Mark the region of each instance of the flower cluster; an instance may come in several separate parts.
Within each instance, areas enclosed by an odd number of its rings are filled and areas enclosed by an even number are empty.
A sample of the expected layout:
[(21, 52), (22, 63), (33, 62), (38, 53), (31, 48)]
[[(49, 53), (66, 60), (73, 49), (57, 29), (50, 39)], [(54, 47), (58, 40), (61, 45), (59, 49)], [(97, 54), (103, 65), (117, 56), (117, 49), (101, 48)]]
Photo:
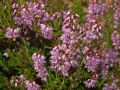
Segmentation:
[(92, 49), (92, 47), (89, 47), (85, 46), (85, 48), (83, 50), (83, 54), (86, 55), (85, 66), (85, 68), (87, 68), (89, 72), (97, 72), (97, 70), (100, 70), (103, 77), (105, 77), (108, 73), (109, 68), (113, 67), (115, 63), (118, 63), (119, 61), (119, 59), (117, 58), (119, 54), (111, 49), (107, 50), (109, 51), (104, 50), (104, 48), (103, 47), (99, 48), (96, 48)]
[(103, 90), (120, 90), (120, 89), (115, 82), (111, 83), (112, 84), (109, 83), (105, 84), (103, 88)]
[(12, 29), (14, 28), (8, 27), (6, 30), (5, 36), (8, 38), (15, 40), (16, 38), (20, 37), (20, 32), (21, 34), (20, 28)]
[(34, 82), (35, 81), (31, 82), (28, 80), (25, 81), (25, 86), (27, 90), (41, 90), (39, 85)]
[(48, 74), (47, 70), (44, 66), (45, 62), (45, 57), (42, 55), (35, 53), (32, 55), (32, 59), (34, 64), (34, 69), (35, 69), (37, 73), (37, 77), (42, 78), (40, 79), (46, 81), (47, 80), (47, 76)]
[(109, 70), (109, 69), (116, 65), (118, 63), (119, 63), (118, 55), (119, 55), (117, 52), (112, 49), (110, 49), (104, 53), (105, 56), (102, 62), (101, 67), (101, 73), (104, 79), (107, 75)]
[(116, 4), (116, 6), (113, 7), (115, 8), (113, 8), (115, 13), (114, 14), (114, 28), (117, 28), (120, 24), (120, 7), (118, 6), (117, 5), (117, 3), (119, 3), (118, 1)]
[(98, 81), (98, 75), (94, 75), (91, 79), (88, 79), (88, 80), (84, 82), (86, 87), (89, 88), (94, 88), (96, 85)]
[(21, 25), (21, 24), (30, 28), (32, 28), (33, 25), (39, 25), (44, 23), (50, 20), (51, 21), (56, 20), (58, 18), (62, 17), (62, 13), (60, 12), (55, 12), (54, 14), (50, 15), (45, 9), (45, 8), (47, 4), (47, 0), (38, 0), (38, 2), (26, 2), (26, 3), (19, 6), (17, 3), (13, 3), (12, 6), (12, 13), (14, 20), (16, 24)]
[(53, 35), (53, 28), (49, 27), (48, 28), (45, 24), (41, 24), (40, 26), (41, 28), (41, 32), (42, 36), (46, 39), (52, 39)]
[(94, 22), (98, 17), (99, 16), (104, 14), (107, 10), (107, 8), (105, 7), (107, 7), (105, 3), (101, 3), (103, 2), (101, 1), (94, 0), (90, 2), (88, 8), (88, 14), (86, 16), (87, 21), (90, 22)]
[[(45, 2), (41, 0), (38, 0), (38, 2), (27, 2), (23, 4), (20, 6), (17, 5), (19, 4), (15, 3), (12, 5), (13, 14), (13, 18), (16, 24), (21, 25), (22, 25), (26, 28), (28, 28), (32, 29), (37, 26), (40, 27), (42, 36), (46, 39), (50, 39), (48, 40), (52, 39), (53, 35), (53, 28), (45, 25), (46, 22), (55, 20), (56, 19), (61, 17), (62, 15), (62, 13), (58, 12), (55, 13), (51, 15), (49, 15), (49, 14), (45, 9), (47, 0), (46, 2)], [(19, 6), (20, 9), (18, 9)]]
[(56, 46), (52, 49), (51, 54), (51, 61), (50, 59), (51, 63), (51, 68), (55, 70), (60, 71), (64, 76), (68, 76), (68, 72), (71, 67), (75, 67), (77, 64), (77, 60), (76, 62), (77, 58), (76, 60), (76, 55), (78, 51), (77, 50), (73, 52), (74, 51), (71, 51), (73, 47), (68, 47), (64, 44)]
[(55, 70), (60, 71), (64, 76), (68, 76), (68, 71), (69, 71), (71, 67), (73, 67), (77, 66), (77, 61), (79, 57), (79, 51), (80, 53), (78, 46), (77, 47), (78, 41), (78, 37), (79, 33), (78, 35), (79, 30), (76, 27), (76, 16), (74, 15), (69, 11), (67, 12), (63, 12), (63, 21), (64, 19), (62, 29), (63, 33), (61, 37), (60, 38), (61, 42), (62, 40), (62, 44), (56, 46), (52, 49), (51, 54), (51, 61), (50, 59), (51, 64), (51, 68)]
[(81, 28), (79, 33), (83, 35), (82, 36), (80, 39), (83, 41), (86, 41), (88, 43), (93, 41), (94, 40), (98, 40), (98, 39), (103, 37), (104, 24), (105, 23), (101, 20), (98, 21), (98, 20), (100, 16), (101, 15), (102, 15), (106, 12), (105, 7), (106, 7), (105, 4), (99, 3), (98, 4), (96, 0), (95, 0), (89, 4), (88, 12), (86, 16), (86, 21), (82, 27)]
[[(120, 62), (119, 56), (120, 52), (119, 53), (120, 47), (120, 34), (118, 30), (117, 32), (120, 22), (120, 9), (119, 4), (116, 4), (120, 1), (118, 0), (89, 0), (91, 1), (88, 6), (88, 11), (86, 15), (85, 16), (85, 22), (80, 26), (78, 22), (79, 20), (79, 15), (75, 14), (73, 14), (71, 10), (60, 12), (56, 12), (53, 14), (48, 13), (46, 9), (47, 1), (48, 0), (38, 0), (35, 2), (28, 2), (24, 3), (21, 5), (19, 5), (15, 3), (12, 5), (13, 14), (13, 18), (16, 24), (23, 27), (24, 30), (27, 30), (24, 33), (28, 40), (29, 39), (28, 34), (32, 38), (31, 34), (32, 30), (36, 30), (34, 34), (35, 38), (34, 40), (38, 41), (39, 37), (37, 36), (42, 36), (44, 37), (40, 39), (46, 38), (44, 39), (51, 40), (52, 38), (53, 42), (49, 44), (53, 44), (56, 37), (54, 39), (54, 29), (47, 25), (53, 25), (48, 23), (50, 23), (54, 21), (59, 19), (62, 20), (61, 32), (62, 32), (61, 36), (58, 38), (57, 36), (57, 40), (59, 39), (56, 46), (53, 46), (52, 50), (50, 52), (51, 56), (46, 56), (48, 59), (50, 63), (50, 69), (59, 72), (64, 76), (69, 76), (70, 72), (70, 70), (72, 70), (78, 66), (78, 61), (81, 57), (81, 67), (82, 66), (88, 71), (86, 72), (93, 76), (91, 78), (84, 82), (86, 88), (90, 89), (91, 88), (95, 88), (99, 79), (104, 79), (107, 81), (110, 70), (112, 71), (111, 67), (112, 68)], [(47, 81), (48, 72), (45, 66), (46, 62), (44, 56), (40, 54), (35, 53), (32, 55), (33, 65), (33, 66), (37, 74), (36, 76), (42, 80), (43, 81)], [(110, 36), (104, 35), (106, 34), (105, 29), (109, 28), (106, 26), (111, 22), (106, 23), (106, 22), (104, 18), (105, 15), (107, 19), (108, 18), (107, 14), (109, 10), (113, 11), (112, 19), (114, 20), (112, 24), (115, 28), (112, 27), (112, 29), (115, 29), (111, 35), (111, 39), (112, 40), (107, 42), (103, 39)], [(14, 81), (16, 87), (20, 82), (24, 83), (26, 89), (29, 90), (40, 90), (40, 86), (33, 81), (26, 80), (23, 75), (19, 77), (19, 78)], [(9, 27), (5, 35), (8, 38), (15, 40), (20, 37), (21, 32), (19, 28), (14, 29)], [(107, 82), (104, 87), (103, 90), (120, 90), (117, 85), (116, 83), (109, 83)], [(107, 47), (107, 49), (105, 43), (109, 44), (109, 42), (111, 43), (111, 41), (112, 41), (113, 47)], [(44, 41), (42, 44), (44, 48), (46, 48), (46, 44), (44, 47)], [(37, 29), (41, 29), (38, 32), (37, 31), (36, 33)], [(48, 55), (49, 51), (48, 52), (47, 50), (46, 55)], [(50, 48), (48, 44), (48, 48), (51, 49), (51, 46)], [(31, 30), (30, 35), (29, 34), (30, 29)], [(108, 31), (109, 34), (112, 31)], [(55, 35), (57, 35), (56, 33), (55, 31)], [(39, 41), (42, 42), (42, 40)]]
[[(25, 26), (26, 27), (32, 28), (33, 25), (36, 25), (40, 22), (44, 22), (48, 19), (49, 15), (45, 10), (45, 6), (43, 2), (42, 4), (41, 0), (39, 3), (33, 2), (26, 2), (26, 3), (21, 5), (20, 8), (20, 10), (18, 10), (17, 14), (13, 17), (16, 24), (22, 25), (21, 24)], [(14, 10), (15, 13), (16, 9), (12, 9)], [(14, 8), (15, 5), (13, 5), (13, 8)]]
[(114, 31), (111, 36), (111, 37), (113, 44), (115, 50), (120, 50), (120, 34), (116, 31)]
[[(102, 51), (99, 55), (99, 49), (97, 48), (93, 48), (95, 49), (89, 50), (92, 48), (85, 46), (84, 50), (83, 51), (86, 56), (87, 54), (85, 62), (85, 68), (87, 68), (89, 72), (96, 72), (99, 67), (99, 66), (103, 60), (104, 54), (101, 53), (103, 53)], [(101, 57), (102, 57), (102, 58), (101, 59)]]
[(16, 78), (12, 78), (10, 82), (12, 83), (10, 84), (14, 84), (16, 87), (20, 84), (24, 84), (26, 89), (29, 90), (41, 90), (39, 85), (34, 82), (36, 81), (30, 81), (26, 79), (23, 75), (20, 75), (20, 76)]
[(74, 15), (69, 11), (65, 12), (63, 12), (63, 19), (64, 19), (62, 27), (63, 34), (62, 35), (60, 38), (60, 40), (61, 40), (63, 44), (72, 45), (77, 43), (78, 41), (79, 32), (78, 34), (79, 30), (79, 25), (77, 25), (77, 19), (78, 15), (76, 15), (78, 14)]
[[(85, 68), (87, 68), (88, 72), (92, 72), (90, 73), (95, 74), (97, 73), (99, 77), (106, 79), (107, 76), (109, 72), (110, 68), (111, 68), (118, 63), (119, 63), (119, 57), (118, 59), (119, 54), (120, 53), (115, 51), (118, 50), (119, 50), (120, 42), (120, 36), (118, 32), (116, 31), (113, 32), (111, 37), (113, 44), (114, 48), (105, 49), (105, 42), (103, 41), (104, 31), (104, 20), (102, 20), (103, 16), (111, 7), (108, 8), (107, 4), (106, 4), (102, 2), (96, 1), (98, 0), (94, 0), (89, 4), (88, 11), (88, 12), (86, 16), (86, 21), (84, 25), (80, 28), (80, 32), (79, 32), (81, 36), (80, 39), (84, 42), (85, 45), (82, 51), (85, 56), (84, 65), (85, 63)], [(96, 86), (97, 81), (89, 79), (89, 80), (85, 82), (86, 87), (88, 88), (92, 88)], [(95, 44), (98, 44), (96, 45), (92, 44), (94, 43), (93, 40), (101, 40), (101, 42)], [(104, 89), (107, 90), (113, 90), (111, 89)], [(118, 15), (116, 15), (116, 17), (117, 19)], [(110, 87), (109, 84), (108, 87)], [(116, 90), (118, 89), (113, 89)], [(116, 14), (116, 12), (114, 13)]]

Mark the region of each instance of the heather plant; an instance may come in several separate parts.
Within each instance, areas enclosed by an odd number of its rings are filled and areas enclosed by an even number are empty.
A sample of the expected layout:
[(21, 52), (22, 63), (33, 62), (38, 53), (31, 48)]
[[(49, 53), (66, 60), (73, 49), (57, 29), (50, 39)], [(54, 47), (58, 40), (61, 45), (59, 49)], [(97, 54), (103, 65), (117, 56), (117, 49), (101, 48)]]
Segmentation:
[(120, 0), (57, 0), (5, 0), (7, 1), (1, 0), (0, 3), (0, 90), (120, 90), (120, 28)]

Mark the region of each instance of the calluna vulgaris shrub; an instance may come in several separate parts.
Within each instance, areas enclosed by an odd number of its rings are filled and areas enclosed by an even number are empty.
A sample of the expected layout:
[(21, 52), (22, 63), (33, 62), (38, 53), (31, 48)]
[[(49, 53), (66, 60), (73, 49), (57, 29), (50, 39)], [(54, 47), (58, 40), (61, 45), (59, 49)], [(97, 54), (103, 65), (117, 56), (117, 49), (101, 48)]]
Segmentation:
[[(6, 1), (2, 0), (0, 3), (0, 39), (0, 90), (120, 90), (120, 0), (60, 0), (35, 0), (31, 1), (23, 0), (8, 0)], [(57, 10), (58, 6), (60, 8)]]

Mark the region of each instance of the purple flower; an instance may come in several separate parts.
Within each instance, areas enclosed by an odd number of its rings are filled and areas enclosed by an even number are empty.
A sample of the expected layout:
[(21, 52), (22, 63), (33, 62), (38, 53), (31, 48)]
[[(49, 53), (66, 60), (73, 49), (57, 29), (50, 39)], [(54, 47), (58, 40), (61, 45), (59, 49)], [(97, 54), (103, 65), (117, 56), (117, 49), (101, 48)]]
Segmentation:
[(90, 11), (87, 11), (91, 14), (95, 15), (99, 14), (103, 14), (106, 10), (107, 9), (105, 4), (101, 2), (98, 2), (95, 0), (94, 1), (90, 3), (88, 9)]
[(50, 59), (51, 64), (51, 68), (54, 70), (60, 71), (64, 76), (68, 76), (68, 72), (71, 67), (76, 67), (77, 65), (77, 56), (78, 52), (77, 51), (73, 51), (72, 48), (68, 48), (67, 45), (63, 44), (61, 45), (56, 46), (52, 49), (51, 54), (51, 61)]
[(83, 35), (82, 36), (80, 39), (85, 42), (88, 43), (92, 42), (93, 40), (97, 40), (103, 37), (104, 23), (104, 21), (98, 19), (103, 16), (103, 14), (107, 11), (106, 8), (106, 4), (103, 3), (95, 0), (89, 3), (88, 12), (86, 15), (86, 19), (85, 22), (81, 28), (79, 34)]
[(119, 26), (120, 22), (120, 7), (119, 6), (117, 7), (116, 5), (114, 16), (114, 27), (117, 28)]
[(83, 53), (84, 54), (85, 54), (89, 51), (89, 47), (87, 46), (85, 46), (82, 51)]
[(87, 56), (86, 59), (85, 63), (86, 61), (85, 65), (85, 69), (86, 67), (90, 73), (90, 70), (92, 72), (96, 72), (96, 71), (101, 63), (101, 58), (98, 56)]
[(43, 24), (40, 25), (41, 29), (41, 32), (42, 36), (46, 39), (52, 39), (53, 35), (53, 28), (47, 26)]
[(21, 75), (15, 78), (11, 78), (13, 79), (11, 80), (10, 83), (15, 85), (17, 87), (19, 85), (23, 84), (27, 90), (41, 90), (40, 86), (39, 85), (34, 82), (36, 81), (30, 81), (25, 78), (24, 75)]
[[(39, 0), (39, 4), (38, 2), (27, 2), (21, 5), (19, 9), (15, 8), (15, 6), (13, 3), (13, 10), (14, 10), (13, 14), (16, 13), (13, 18), (16, 24), (21, 25), (25, 25), (23, 26), (31, 28), (35, 25), (38, 25), (42, 23), (40, 22), (45, 22), (49, 20), (49, 15), (45, 10), (45, 4), (40, 0)], [(17, 12), (15, 11), (18, 10)]]
[(111, 41), (112, 39), (113, 45), (115, 50), (120, 50), (120, 34), (116, 31), (114, 31), (111, 36)]
[(81, 27), (79, 35), (80, 33), (82, 36), (80, 39), (84, 42), (89, 43), (93, 41), (93, 40), (97, 40), (103, 37), (103, 35), (104, 23), (103, 22), (97, 23), (96, 22), (94, 23), (87, 22)]
[(68, 72), (67, 72), (69, 68), (69, 65), (68, 67), (64, 64), (68, 59), (66, 55), (63, 54), (66, 52), (64, 52), (66, 49), (67, 48), (66, 45), (61, 45), (63, 46), (59, 45), (57, 46), (56, 46), (52, 49), (51, 54), (51, 58), (50, 63), (51, 61), (51, 67), (52, 69), (60, 71), (64, 76), (67, 76), (68, 74)]
[(96, 87), (96, 85), (98, 81), (98, 75), (93, 76), (91, 79), (89, 79), (86, 81), (84, 83), (87, 88), (92, 88)]
[(21, 32), (20, 29), (21, 28), (18, 28), (14, 29), (9, 27), (6, 29), (7, 31), (5, 34), (6, 37), (14, 40), (19, 37)]
[(45, 69), (44, 65), (46, 62), (45, 61), (45, 57), (42, 55), (34, 53), (32, 56), (32, 58), (34, 65), (34, 69), (35, 69), (37, 73), (37, 77), (41, 78), (42, 80), (47, 81), (47, 77), (48, 73), (46, 67)]
[(31, 82), (28, 80), (27, 80), (23, 83), (25, 83), (25, 88), (28, 90), (41, 90), (39, 85), (34, 82), (35, 81)]
[(120, 90), (120, 89), (117, 85), (117, 84), (113, 82), (114, 83), (109, 84), (111, 83), (106, 83), (103, 88), (103, 90)]
[(21, 25), (23, 22), (21, 18), (21, 17), (14, 16), (13, 18), (16, 24), (17, 24)]
[(79, 30), (76, 26), (77, 26), (77, 16), (73, 14), (69, 11), (65, 11), (67, 12), (63, 12), (63, 21), (64, 19), (62, 27), (63, 34), (60, 36), (60, 40), (62, 41), (62, 44), (60, 44), (54, 47), (51, 52), (51, 61), (50, 59), (51, 64), (51, 68), (54, 70), (56, 70), (62, 73), (64, 77), (65, 76), (68, 76), (70, 68), (75, 68), (77, 65), (77, 59), (78, 61), (80, 50), (79, 52), (79, 47), (77, 46), (78, 42)]

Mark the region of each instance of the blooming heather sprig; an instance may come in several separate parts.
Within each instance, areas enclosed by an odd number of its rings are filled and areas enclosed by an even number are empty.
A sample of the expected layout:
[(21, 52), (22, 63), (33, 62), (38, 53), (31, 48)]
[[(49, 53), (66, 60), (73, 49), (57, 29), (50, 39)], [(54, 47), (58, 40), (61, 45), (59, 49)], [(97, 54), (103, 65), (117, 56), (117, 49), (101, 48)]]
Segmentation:
[(32, 58), (34, 65), (34, 69), (35, 69), (37, 73), (37, 77), (41, 78), (41, 80), (47, 81), (47, 77), (48, 73), (46, 68), (44, 66), (45, 62), (46, 64), (45, 57), (44, 56), (36, 53), (35, 52), (32, 56)]
[[(83, 53), (86, 57), (86, 59), (84, 63), (85, 63), (85, 68), (87, 68), (89, 72), (96, 72), (98, 70), (99, 66), (103, 60), (104, 55), (102, 51), (98, 56), (99, 50), (98, 48), (91, 49), (91, 47), (84, 46), (86, 47), (83, 49)], [(101, 59), (101, 57), (102, 57), (102, 58)]]
[(77, 56), (77, 51), (73, 51), (72, 48), (73, 47), (74, 47), (73, 45), (70, 49), (70, 46), (68, 49), (67, 45), (63, 44), (61, 45), (56, 46), (52, 49), (51, 54), (51, 61), (50, 59), (51, 64), (51, 68), (55, 70), (60, 71), (64, 76), (68, 76), (68, 72), (71, 67), (73, 67), (77, 66), (77, 61), (76, 54)]
[(109, 49), (105, 55), (107, 57), (105, 58), (107, 62), (109, 59), (110, 65), (109, 63), (110, 67), (112, 67), (114, 63), (118, 63), (119, 61), (118, 62), (119, 58), (118, 60), (119, 53), (114, 51), (113, 49)]
[(27, 80), (23, 83), (25, 83), (25, 88), (28, 90), (41, 90), (39, 85), (34, 82), (35, 81), (31, 82), (28, 80)]
[(117, 28), (120, 24), (120, 6), (116, 6), (114, 14), (114, 28)]
[(103, 90), (120, 90), (120, 89), (114, 81), (113, 83), (109, 84), (111, 83), (106, 83), (103, 88)]
[(84, 42), (88, 43), (93, 41), (94, 40), (98, 40), (98, 39), (103, 37), (104, 23), (104, 21), (102, 21), (102, 17), (100, 20), (100, 16), (102, 16), (106, 11), (106, 7), (105, 9), (106, 5), (106, 4), (99, 2), (98, 2), (95, 0), (93, 1), (90, 3), (89, 2), (88, 13), (86, 15), (86, 19), (84, 24), (83, 25), (80, 29), (79, 35), (80, 34), (81, 35), (82, 33), (82, 37), (79, 39), (82, 40)]
[(78, 33), (79, 31), (77, 27), (76, 16), (74, 15), (69, 11), (65, 12), (63, 12), (63, 21), (64, 19), (62, 29), (63, 33), (60, 38), (60, 39), (62, 42), (62, 44), (60, 44), (54, 47), (51, 52), (51, 61), (50, 59), (51, 64), (51, 68), (54, 70), (60, 71), (63, 75), (64, 76), (68, 76), (70, 68), (72, 67), (76, 67), (77, 65), (77, 59), (78, 61), (80, 50), (79, 52), (79, 47), (77, 46), (78, 42), (78, 37), (79, 33)]
[(89, 46), (85, 46), (84, 50), (83, 48), (83, 53), (86, 57), (85, 62), (84, 60), (85, 68), (87, 68), (89, 72), (93, 72), (94, 73), (98, 71), (100, 71), (100, 73), (98, 74), (102, 75), (103, 78), (105, 78), (105, 77), (108, 73), (109, 69), (115, 65), (117, 64), (115, 63), (119, 63), (118, 55), (120, 55), (112, 49), (106, 50), (105, 50), (103, 46), (101, 47), (97, 47), (99, 48), (95, 47), (95, 48)]
[(96, 72), (101, 62), (101, 58), (98, 56), (87, 56), (86, 59), (85, 63), (86, 61), (85, 65), (85, 69), (86, 67), (90, 73), (90, 70), (92, 72)]
[(30, 81), (26, 79), (23, 75), (21, 75), (16, 78), (12, 78), (10, 82), (12, 83), (10, 84), (14, 84), (17, 88), (18, 85), (23, 84), (26, 89), (29, 90), (41, 90), (40, 86), (39, 85), (34, 82), (36, 81)]
[(99, 16), (101, 16), (107, 11), (107, 7), (105, 3), (101, 3), (103, 2), (101, 1), (94, 0), (90, 2), (88, 8), (88, 12), (86, 16), (86, 21), (91, 23), (92, 21), (92, 23), (95, 22), (97, 21), (95, 20), (97, 20)]
[(82, 37), (80, 37), (80, 41), (81, 40), (84, 42), (89, 43), (93, 41), (93, 40), (97, 40), (103, 37), (103, 28), (104, 30), (103, 24), (104, 26), (103, 22), (99, 23), (100, 24), (96, 23), (88, 23), (88, 22), (84, 24), (81, 28), (79, 34), (82, 34)]
[(18, 13), (13, 17), (16, 24), (22, 25), (21, 24), (25, 26), (26, 27), (33, 28), (31, 27), (35, 24), (36, 25), (41, 22), (45, 22), (49, 17), (49, 14), (45, 11), (45, 7), (44, 3), (40, 2), (42, 3), (34, 2), (26, 2), (26, 3), (21, 5), (20, 8), (19, 10), (18, 8)]
[(98, 75), (94, 75), (93, 77), (84, 82), (85, 86), (88, 88), (92, 88), (96, 87), (96, 85), (98, 81)]
[(20, 32), (21, 34), (20, 28), (12, 29), (14, 28), (8, 27), (6, 30), (5, 36), (8, 38), (15, 40), (16, 38), (20, 37)]
[(41, 29), (40, 28), (42, 36), (46, 39), (50, 39), (48, 40), (52, 39), (53, 35), (53, 28), (51, 27), (46, 26), (45, 24), (42, 24), (40, 25)]
[(116, 52), (112, 49), (107, 50), (109, 51), (104, 52), (104, 58), (101, 64), (101, 72), (102, 78), (106, 78), (107, 74), (109, 73), (109, 69), (116, 65), (118, 62), (119, 64), (118, 54), (119, 56), (118, 52)]
[(94, 0), (90, 2), (88, 7), (88, 11), (90, 14), (94, 14), (94, 15), (98, 14), (102, 14), (106, 11), (107, 7), (106, 9), (106, 4), (101, 1), (102, 0), (96, 1), (98, 0)]
[(63, 43), (64, 44), (72, 45), (77, 43), (78, 41), (79, 32), (78, 34), (79, 30), (78, 29), (79, 25), (77, 25), (78, 23), (77, 22), (77, 18), (78, 16), (73, 14), (69, 11), (65, 12), (63, 12), (63, 19), (64, 19), (62, 27), (63, 34), (61, 35), (60, 39)]
[[(106, 8), (106, 5), (101, 3), (97, 2), (97, 0), (93, 0), (93, 2), (89, 4), (88, 13), (86, 16), (86, 20), (84, 24), (80, 29), (80, 33), (79, 34), (81, 35), (80, 40), (82, 40), (82, 42), (85, 42), (85, 46), (87, 44), (87, 46), (84, 47), (83, 51), (82, 51), (85, 56), (84, 65), (85, 63), (85, 68), (87, 68), (88, 72), (92, 72), (92, 74), (96, 73), (102, 78), (106, 79), (110, 69), (118, 63), (119, 63), (118, 52), (115, 51), (118, 50), (119, 50), (120, 42), (120, 36), (118, 32), (116, 31), (114, 31), (111, 37), (113, 43), (114, 49), (112, 48), (108, 48), (110, 49), (106, 50), (103, 42), (102, 43), (97, 45), (97, 46), (92, 45), (91, 42), (94, 40), (101, 40), (103, 38), (104, 32), (104, 20), (102, 20), (103, 14), (105, 14), (108, 8)], [(90, 80), (86, 81), (85, 82), (86, 87), (91, 88), (95, 87), (97, 83), (97, 81), (89, 79)], [(105, 88), (109, 88), (108, 89), (104, 89), (102, 90), (117, 90), (116, 86), (115, 85), (111, 86), (112, 88), (113, 89), (111, 89), (109, 85), (107, 87), (107, 84)], [(117, 18), (119, 17), (116, 14)], [(101, 5), (101, 6), (98, 5), (102, 4)], [(113, 88), (114, 86), (116, 88)]]
[[(51, 54), (51, 61), (50, 59), (51, 64), (51, 68), (55, 70), (60, 71), (64, 76), (68, 76), (68, 72), (70, 63), (69, 63), (66, 65), (64, 64), (66, 60), (67, 61), (68, 58), (64, 55), (64, 51), (66, 50), (67, 46), (65, 45), (60, 45), (56, 46), (52, 49)], [(62, 55), (62, 56), (61, 57), (61, 55)]]
[(115, 50), (120, 50), (120, 34), (116, 31), (114, 31), (111, 36), (111, 41), (112, 39), (113, 45)]

